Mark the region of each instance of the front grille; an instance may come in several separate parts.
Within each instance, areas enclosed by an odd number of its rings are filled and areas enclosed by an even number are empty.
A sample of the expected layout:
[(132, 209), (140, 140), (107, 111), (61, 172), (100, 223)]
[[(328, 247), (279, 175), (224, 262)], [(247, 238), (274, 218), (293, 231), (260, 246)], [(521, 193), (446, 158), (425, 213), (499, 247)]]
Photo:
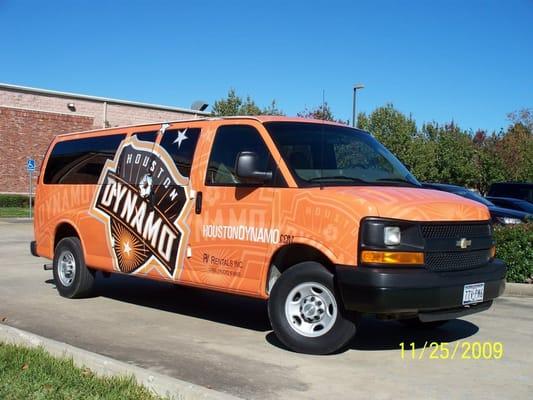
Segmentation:
[[(423, 224), (420, 226), (422, 234), (426, 242), (425, 264), (428, 270), (437, 272), (466, 270), (476, 268), (485, 264), (490, 261), (490, 248), (479, 248), (480, 241), (486, 243), (488, 238), (491, 243), (492, 232), (490, 224), (486, 223), (459, 223)], [(457, 245), (458, 240), (464, 238), (471, 241), (473, 249), (468, 249), (460, 250)]]
[(456, 271), (472, 269), (486, 264), (490, 258), (490, 249), (482, 249), (484, 250), (466, 251), (440, 252), (425, 253), (425, 259), (426, 269), (437, 272), (452, 271)]
[(489, 224), (472, 224), (455, 223), (451, 224), (422, 224), (421, 229), (423, 237), (427, 239), (450, 239), (466, 237), (466, 238), (491, 236), (491, 229)]

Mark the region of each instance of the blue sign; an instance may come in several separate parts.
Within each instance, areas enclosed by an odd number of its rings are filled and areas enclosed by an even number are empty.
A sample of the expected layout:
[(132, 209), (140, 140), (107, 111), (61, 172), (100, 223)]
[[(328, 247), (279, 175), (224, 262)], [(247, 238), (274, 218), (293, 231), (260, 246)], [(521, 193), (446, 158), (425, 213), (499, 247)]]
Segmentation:
[(36, 164), (34, 159), (28, 159), (27, 162), (27, 171), (30, 172), (34, 172), (36, 168)]

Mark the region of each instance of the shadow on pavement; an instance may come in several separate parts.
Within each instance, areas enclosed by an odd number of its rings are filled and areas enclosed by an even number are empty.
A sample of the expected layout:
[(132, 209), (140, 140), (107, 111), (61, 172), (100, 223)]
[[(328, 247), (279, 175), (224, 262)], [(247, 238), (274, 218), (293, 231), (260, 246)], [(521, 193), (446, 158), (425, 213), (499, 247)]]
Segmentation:
[[(262, 300), (201, 289), (133, 277), (124, 275), (112, 274), (110, 278), (104, 278), (98, 273), (96, 282), (95, 295), (168, 312), (180, 314), (261, 332), (269, 332), (265, 338), (271, 345), (286, 349), (271, 330), (267, 312), (266, 302)], [(382, 321), (370, 316), (365, 316), (360, 321), (359, 331), (347, 349), (357, 350), (399, 350), (400, 343), (404, 343), (407, 349), (413, 342), (416, 348), (422, 348), (427, 341), (427, 347), (432, 342), (453, 342), (475, 335), (479, 329), (476, 325), (464, 320), (453, 320), (438, 328), (425, 330), (407, 327), (395, 321)], [(53, 286), (54, 279), (44, 281)]]
[[(119, 301), (208, 320), (252, 330), (265, 332), (271, 330), (268, 318), (266, 304), (263, 300), (233, 295), (178, 285), (122, 275), (113, 274), (108, 278), (103, 278), (101, 274), (97, 274), (95, 289), (95, 296), (102, 296)], [(45, 282), (55, 286), (52, 278)]]
[(404, 343), (406, 350), (413, 342), (416, 348), (422, 348), (427, 341), (426, 347), (432, 342), (452, 342), (466, 338), (471, 336), (478, 332), (478, 326), (470, 322), (458, 319), (452, 320), (437, 328), (431, 329), (418, 329), (405, 326), (396, 321), (382, 321), (375, 318), (368, 317), (362, 319), (358, 332), (351, 344), (350, 348), (357, 350), (400, 350), (400, 343)]
[[(357, 334), (348, 347), (334, 354), (342, 353), (348, 350), (362, 350), (366, 351), (387, 350), (396, 350), (400, 351), (400, 343), (404, 343), (405, 349), (410, 349), (411, 343), (414, 343), (415, 348), (429, 347), (430, 343), (454, 342), (474, 335), (479, 329), (476, 325), (466, 321), (457, 319), (450, 321), (438, 328), (425, 330), (407, 327), (395, 321), (382, 321), (370, 316), (366, 316), (360, 319), (360, 325)], [(266, 340), (272, 345), (282, 349), (289, 350), (283, 343), (281, 343), (274, 333), (271, 332), (266, 335)]]

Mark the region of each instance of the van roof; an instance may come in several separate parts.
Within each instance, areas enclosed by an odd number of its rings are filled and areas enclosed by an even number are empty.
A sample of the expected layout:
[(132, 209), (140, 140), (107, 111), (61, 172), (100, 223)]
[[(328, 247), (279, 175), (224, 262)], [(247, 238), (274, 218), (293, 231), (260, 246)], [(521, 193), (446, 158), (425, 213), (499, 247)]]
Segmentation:
[(348, 125), (337, 122), (316, 119), (297, 117), (276, 116), (266, 115), (259, 115), (257, 116), (239, 116), (217, 117), (196, 118), (165, 121), (154, 122), (139, 124), (120, 126), (105, 128), (98, 128), (85, 131), (74, 132), (57, 135), (57, 137), (62, 137), (71, 135), (75, 135), (94, 132), (109, 131), (126, 128), (133, 128), (147, 126), (159, 125), (165, 123), (195, 122), (200, 121), (239, 120), (237, 119), (250, 120), (254, 120), (262, 123), (273, 122), (294, 122), (313, 123), (317, 123), (340, 126), (346, 126)]

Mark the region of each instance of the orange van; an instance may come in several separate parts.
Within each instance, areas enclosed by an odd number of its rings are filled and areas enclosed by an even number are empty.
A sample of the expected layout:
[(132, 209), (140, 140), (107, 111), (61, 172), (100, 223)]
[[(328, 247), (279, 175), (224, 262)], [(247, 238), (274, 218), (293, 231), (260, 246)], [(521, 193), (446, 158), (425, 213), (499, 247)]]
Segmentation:
[(484, 205), (448, 193), (424, 189), (408, 170), (369, 133), (338, 124), (321, 121), (280, 117), (238, 117), (201, 119), (99, 130), (56, 136), (43, 161), (36, 192), (34, 232), (36, 240), (30, 244), (33, 255), (53, 259), (53, 275), (60, 295), (71, 298), (89, 296), (97, 271), (126, 274), (254, 297), (268, 299), (268, 314), (275, 333), (286, 346), (294, 351), (317, 354), (331, 353), (346, 345), (355, 334), (359, 314), (370, 313), (417, 327), (433, 327), (460, 316), (486, 310), (504, 290), (506, 265), (494, 257), (495, 251), (489, 212)]

